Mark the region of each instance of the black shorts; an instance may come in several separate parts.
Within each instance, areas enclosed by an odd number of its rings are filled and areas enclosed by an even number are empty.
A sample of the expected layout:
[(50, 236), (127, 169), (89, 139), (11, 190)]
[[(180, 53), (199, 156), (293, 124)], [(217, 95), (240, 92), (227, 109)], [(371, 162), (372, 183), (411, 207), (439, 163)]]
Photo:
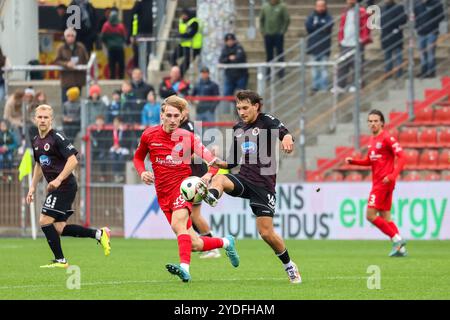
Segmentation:
[(43, 205), (42, 214), (55, 218), (55, 222), (66, 222), (74, 212), (72, 209), (72, 205), (76, 195), (77, 191), (77, 185), (75, 184), (69, 188), (65, 191), (56, 190), (47, 194), (46, 199)]
[(257, 186), (251, 183), (243, 178), (238, 174), (237, 175), (231, 174), (226, 174), (227, 177), (233, 182), (234, 186), (233, 191), (227, 194), (231, 195), (229, 196), (244, 198), (250, 200), (250, 206), (255, 216), (267, 216), (272, 217), (274, 216), (275, 208), (276, 198), (275, 194), (269, 191), (265, 188)]

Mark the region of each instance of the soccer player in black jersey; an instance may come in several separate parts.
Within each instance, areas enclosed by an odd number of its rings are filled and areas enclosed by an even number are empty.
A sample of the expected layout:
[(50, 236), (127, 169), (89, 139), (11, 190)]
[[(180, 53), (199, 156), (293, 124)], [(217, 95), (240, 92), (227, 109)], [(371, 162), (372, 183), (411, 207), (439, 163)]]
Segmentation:
[(301, 283), (301, 277), (296, 265), (290, 258), (283, 239), (274, 231), (273, 220), (275, 208), (275, 190), (277, 166), (277, 154), (278, 149), (277, 140), (281, 140), (281, 147), (284, 152), (291, 153), (294, 145), (293, 137), (281, 121), (269, 114), (261, 113), (262, 99), (255, 91), (243, 90), (236, 93), (236, 104), (237, 112), (241, 120), (233, 128), (233, 143), (227, 161), (217, 160), (211, 165), (224, 169), (230, 169), (240, 165), (240, 169), (238, 174), (215, 175), (208, 190), (204, 184), (198, 184), (197, 189), (205, 201), (212, 206), (216, 205), (218, 200), (224, 192), (234, 197), (239, 197), (249, 199), (251, 208), (256, 218), (256, 222), (259, 233), (264, 241), (271, 247), (282, 262), (291, 283)]
[(60, 236), (89, 237), (97, 240), (102, 246), (107, 257), (110, 253), (110, 230), (106, 227), (99, 229), (92, 229), (77, 225), (67, 225), (67, 221), (74, 212), (72, 206), (77, 190), (77, 185), (75, 177), (72, 173), (78, 163), (76, 156), (78, 152), (65, 135), (52, 129), (53, 111), (52, 107), (48, 105), (39, 105), (35, 111), (35, 122), (38, 128), (38, 135), (32, 138), (32, 146), (36, 163), (34, 169), (32, 184), (29, 190), (26, 200), (29, 205), (32, 201), (36, 187), (43, 175), (48, 183), (46, 200), (43, 205), (40, 221), (41, 228), (55, 257), (50, 264), (41, 266), (41, 268), (67, 268), (69, 265), (63, 254), (60, 241)]
[[(194, 229), (200, 236), (213, 237), (211, 229), (206, 220), (201, 214), (201, 202), (199, 203), (193, 204), (192, 209), (191, 217)], [(194, 161), (194, 158), (191, 164), (192, 176), (202, 177), (208, 170), (208, 165), (201, 158), (197, 157)], [(189, 120), (189, 109), (186, 107), (182, 115), (183, 119), (179, 127), (195, 134), (193, 122)], [(222, 255), (218, 249), (211, 249), (213, 250), (201, 252), (200, 258), (218, 258)], [(196, 155), (192, 156), (196, 157)]]

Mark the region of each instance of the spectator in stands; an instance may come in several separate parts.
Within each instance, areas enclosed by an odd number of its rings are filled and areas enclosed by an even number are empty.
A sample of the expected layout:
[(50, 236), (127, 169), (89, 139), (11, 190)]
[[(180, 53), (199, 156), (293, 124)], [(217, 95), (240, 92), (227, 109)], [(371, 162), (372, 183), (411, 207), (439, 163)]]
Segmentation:
[(104, 25), (109, 19), (111, 12), (114, 11), (118, 13), (119, 11), (119, 9), (118, 8), (114, 6), (115, 7), (106, 7), (104, 10), (104, 14), (102, 18), (100, 18), (98, 25), (98, 33), (100, 34), (102, 30)]
[(75, 38), (77, 33), (74, 28), (69, 28), (65, 30), (64, 35), (65, 43), (58, 48), (57, 56), (55, 62), (55, 64), (63, 66), (65, 70), (60, 72), (62, 93), (61, 94), (63, 103), (67, 101), (66, 93), (69, 88), (74, 87), (78, 87), (80, 93), (86, 82), (86, 73), (83, 71), (79, 71), (75, 70), (77, 65), (87, 65), (89, 58), (89, 56), (83, 44), (75, 41)]
[(73, 87), (68, 89), (66, 94), (67, 100), (63, 105), (63, 128), (64, 132), (69, 140), (73, 143), (76, 137), (80, 130), (81, 122), (81, 110), (80, 91), (78, 87)]
[[(226, 34), (224, 39), (225, 45), (222, 50), (219, 58), (219, 62), (224, 64), (247, 63), (245, 49), (238, 43), (235, 35), (231, 33)], [(247, 88), (248, 76), (248, 68), (231, 68), (225, 70), (224, 96), (232, 96), (236, 90), (244, 90)]]
[(131, 151), (131, 146), (133, 142), (131, 131), (126, 130), (126, 126), (118, 116), (113, 120), (112, 141), (113, 143), (109, 150), (109, 158), (112, 163), (112, 170), (114, 173), (114, 180), (117, 184), (124, 181), (125, 162), (129, 158)]
[[(355, 26), (356, 4), (356, 0), (347, 0), (347, 6), (341, 15), (338, 38), (340, 49), (340, 54), (341, 56), (345, 55), (351, 51), (356, 49), (356, 45), (360, 45), (361, 75), (362, 73), (364, 58), (364, 49), (366, 45), (372, 42), (370, 35), (370, 30), (367, 23), (368, 19), (368, 15), (364, 7), (360, 6), (359, 10), (360, 22), (360, 29), (359, 38), (356, 34)], [(336, 88), (337, 92), (344, 92), (347, 86), (347, 78), (353, 73), (355, 55), (353, 55), (338, 65), (338, 87)], [(355, 92), (356, 88), (353, 84), (348, 89), (349, 92)]]
[(1, 120), (0, 123), (0, 172), (5, 169), (12, 169), (13, 167), (14, 154), (18, 146), (14, 133), (8, 127), (7, 120)]
[(106, 120), (108, 124), (113, 122), (113, 119), (117, 117), (121, 114), (121, 94), (122, 94), (120, 90), (115, 90), (112, 94), (112, 100), (107, 109), (106, 114)]
[[(139, 54), (138, 45), (136, 39), (138, 37), (151, 37), (153, 34), (153, 13), (152, 9), (153, 5), (153, 0), (139, 0), (135, 2), (133, 7), (131, 10), (131, 17), (130, 24), (128, 30), (130, 30), (130, 42), (133, 46), (134, 55), (133, 59), (135, 68), (139, 66)], [(151, 51), (151, 43), (147, 41), (146, 46), (146, 57), (145, 61), (147, 66), (148, 61), (147, 60), (149, 55)]]
[[(195, 86), (192, 93), (193, 96), (208, 96), (212, 97), (219, 96), (219, 88), (218, 84), (211, 80), (209, 71), (208, 67), (203, 67), (201, 70), (201, 77), (199, 81)], [(196, 116), (198, 121), (215, 122), (215, 112), (219, 101), (199, 101), (197, 105), (196, 112)]]
[(160, 85), (159, 93), (161, 98), (164, 99), (172, 95), (177, 95), (181, 97), (187, 96), (189, 92), (189, 82), (184, 80), (182, 77), (180, 69), (178, 66), (173, 66), (170, 71), (169, 77), (164, 77)]
[(154, 91), (149, 91), (148, 95), (147, 96), (147, 103), (145, 104), (141, 113), (141, 124), (144, 126), (154, 126), (160, 124), (160, 112), (161, 107), (160, 103), (156, 101), (156, 99)]
[(395, 0), (385, 0), (385, 4), (381, 9), (381, 42), (385, 57), (385, 72), (388, 73), (394, 68), (399, 68), (395, 76), (399, 79), (402, 75), (402, 70), (401, 65), (403, 61), (402, 51), (403, 53), (403, 33), (402, 26), (406, 24), (407, 18), (403, 5), (395, 3)]
[(122, 83), (121, 92), (122, 90), (121, 97), (121, 117), (124, 122), (129, 123), (140, 123), (140, 118), (141, 110), (137, 108), (137, 101), (135, 93), (133, 92), (131, 83), (127, 79)]
[(91, 132), (92, 157), (94, 166), (99, 169), (101, 173), (99, 178), (100, 182), (104, 182), (105, 180), (107, 166), (108, 156), (110, 146), (111, 134), (111, 130), (104, 130), (105, 121), (105, 117), (102, 115), (97, 115), (95, 119), (95, 127)]
[[(284, 36), (287, 31), (290, 21), (289, 13), (285, 5), (278, 0), (271, 0), (265, 3), (262, 8), (260, 14), (260, 26), (261, 32), (264, 38), (266, 57), (266, 61), (270, 61), (274, 59), (274, 50), (277, 56), (283, 54), (284, 50)], [(279, 74), (280, 78), (284, 76), (284, 69), (281, 69)], [(284, 61), (284, 56), (278, 60), (279, 61)], [(270, 72), (269, 68), (267, 71)]]
[[(310, 61), (317, 62), (328, 62), (331, 51), (331, 39), (333, 24), (333, 17), (328, 13), (326, 0), (317, 0), (315, 6), (315, 11), (309, 15), (305, 23), (305, 26), (308, 33), (307, 44), (307, 53), (312, 56)], [(312, 74), (312, 94), (320, 90), (328, 90), (328, 71), (327, 66), (314, 66), (311, 68)]]
[(17, 89), (14, 94), (10, 96), (6, 102), (4, 109), (4, 113), (3, 117), (10, 125), (11, 130), (14, 132), (16, 140), (19, 143), (22, 139), (22, 129), (24, 124), (23, 119), (23, 99), (25, 94), (23, 90)]
[(136, 98), (136, 99), (143, 100), (145, 101), (149, 92), (154, 91), (154, 87), (153, 86), (146, 83), (143, 78), (143, 74), (141, 70), (138, 68), (134, 68), (131, 74), (131, 81), (133, 93), (135, 94)]
[(67, 10), (67, 6), (63, 4), (59, 4), (55, 9), (58, 16), (60, 20), (59, 23), (58, 31), (64, 32), (67, 27), (67, 21), (68, 17)]
[(84, 45), (89, 56), (92, 51), (97, 38), (98, 24), (98, 20), (94, 6), (87, 0), (73, 0), (70, 5), (75, 5), (79, 6), (81, 13), (81, 25), (76, 35), (77, 36), (76, 40)]
[[(106, 46), (108, 53), (108, 59), (110, 75), (110, 79), (123, 79), (125, 72), (125, 47), (127, 36), (127, 32), (124, 25), (119, 20), (118, 12), (112, 11), (109, 16), (109, 20), (103, 25), (101, 32), (101, 40)], [(118, 66), (118, 72), (116, 71)]]
[(439, 25), (442, 20), (444, 20), (444, 10), (440, 0), (419, 0), (421, 1), (416, 1), (414, 9), (415, 19), (415, 29), (417, 30), (420, 53), (421, 71), (418, 77), (429, 77), (427, 78), (435, 77), (436, 73), (436, 60), (435, 56), (436, 52), (436, 42), (439, 35)]
[(86, 106), (88, 117), (88, 124), (93, 124), (98, 115), (105, 115), (107, 107), (105, 103), (101, 97), (101, 89), (99, 85), (95, 84), (90, 87), (89, 92), (89, 97)]
[(0, 106), (2, 105), (3, 101), (5, 98), (5, 85), (4, 72), (2, 69), (2, 68), (10, 66), (8, 58), (4, 55), (2, 50), (0, 46)]
[(200, 54), (202, 45), (202, 33), (200, 20), (196, 16), (196, 12), (185, 8), (182, 12), (179, 22), (178, 33), (178, 37), (181, 38), (180, 42), (178, 46), (174, 51), (171, 58), (171, 62), (173, 66), (178, 65), (177, 61), (179, 57), (183, 57), (183, 61), (181, 65), (181, 75), (184, 75), (189, 68), (191, 56), (193, 60)]

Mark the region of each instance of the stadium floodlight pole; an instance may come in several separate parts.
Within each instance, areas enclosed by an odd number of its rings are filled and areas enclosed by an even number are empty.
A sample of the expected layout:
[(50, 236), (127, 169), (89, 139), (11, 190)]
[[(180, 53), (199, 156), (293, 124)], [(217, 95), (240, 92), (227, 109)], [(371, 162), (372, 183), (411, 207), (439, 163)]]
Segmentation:
[(254, 40), (256, 36), (255, 16), (255, 0), (249, 0), (249, 26), (247, 32), (247, 36), (249, 40)]
[(257, 69), (257, 91), (259, 95), (263, 97), (265, 94), (265, 72), (266, 68), (263, 66), (258, 66)]
[(408, 25), (409, 32), (408, 47), (408, 116), (409, 120), (414, 120), (414, 102), (415, 98), (414, 79), (414, 35), (415, 37), (414, 26), (415, 19), (414, 10), (414, 0), (408, 0), (408, 14), (409, 18)]
[(139, 69), (142, 71), (144, 80), (145, 81), (147, 80), (146, 63), (147, 58), (146, 56), (146, 52), (147, 42), (145, 41), (138, 41), (138, 51), (139, 59), (138, 61)]
[(305, 37), (302, 37), (299, 42), (300, 50), (300, 86), (301, 90), (300, 101), (300, 122), (299, 126), (300, 130), (299, 145), (300, 157), (301, 171), (301, 175), (300, 177), (302, 182), (306, 182), (306, 130), (306, 120), (305, 116), (306, 110), (305, 106), (307, 97), (306, 92), (306, 62)]
[(355, 44), (356, 42), (355, 51), (355, 57), (354, 62), (355, 66), (354, 78), (355, 94), (354, 115), (353, 113), (354, 127), (354, 147), (357, 151), (360, 147), (360, 106), (361, 74), (361, 50), (362, 50), (360, 42), (360, 4), (357, 2), (354, 8), (355, 12)]

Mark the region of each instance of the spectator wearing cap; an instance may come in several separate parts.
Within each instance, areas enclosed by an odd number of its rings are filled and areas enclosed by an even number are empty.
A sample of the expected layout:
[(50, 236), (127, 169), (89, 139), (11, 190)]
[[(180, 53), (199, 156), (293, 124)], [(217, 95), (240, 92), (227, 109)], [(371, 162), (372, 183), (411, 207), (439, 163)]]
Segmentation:
[[(260, 15), (260, 30), (264, 38), (265, 49), (266, 53), (266, 61), (270, 61), (274, 59), (274, 50), (277, 56), (283, 54), (284, 50), (284, 36), (287, 31), (290, 21), (289, 13), (285, 5), (278, 0), (271, 0), (263, 5)], [(279, 74), (281, 78), (284, 74), (284, 71), (282, 68)], [(284, 61), (283, 56), (278, 61)]]
[(63, 105), (63, 126), (64, 132), (69, 140), (73, 143), (77, 135), (80, 130), (81, 120), (81, 112), (80, 91), (78, 87), (73, 87), (68, 89), (66, 93), (67, 101)]
[(101, 40), (106, 46), (108, 53), (108, 59), (110, 75), (110, 79), (123, 79), (125, 71), (125, 46), (127, 38), (127, 32), (124, 24), (120, 22), (119, 17), (117, 11), (111, 11), (108, 19), (103, 26), (101, 32)]
[(159, 124), (160, 122), (160, 112), (161, 106), (159, 102), (156, 99), (154, 91), (150, 91), (147, 96), (147, 102), (144, 106), (141, 113), (141, 124), (144, 126), (154, 126)]
[[(233, 33), (226, 34), (224, 39), (225, 45), (222, 50), (219, 58), (219, 62), (225, 64), (247, 63), (246, 54), (244, 48), (238, 43), (236, 38)], [(225, 70), (224, 96), (232, 96), (236, 90), (243, 89), (247, 89), (248, 75), (248, 68), (229, 68)]]
[[(311, 57), (311, 62), (328, 62), (331, 51), (331, 39), (333, 24), (333, 17), (328, 13), (326, 1), (324, 0), (316, 0), (315, 9), (308, 17), (305, 23), (305, 26), (308, 33), (307, 48), (307, 52)], [(312, 93), (322, 90), (328, 90), (328, 75), (327, 66), (314, 66), (311, 68), (312, 78)]]
[(58, 49), (55, 64), (65, 67), (64, 70), (60, 72), (61, 86), (62, 91), (61, 94), (63, 103), (67, 101), (66, 93), (69, 88), (73, 87), (77, 87), (81, 93), (82, 88), (86, 83), (86, 73), (83, 71), (79, 71), (75, 69), (77, 65), (87, 65), (89, 58), (89, 56), (83, 44), (75, 41), (77, 33), (74, 28), (67, 28), (64, 33), (64, 42)]
[(8, 124), (6, 120), (1, 120), (0, 123), (0, 172), (5, 169), (13, 169), (13, 164), (14, 154), (18, 146), (14, 133), (8, 128)]
[(101, 97), (101, 89), (99, 85), (95, 84), (90, 87), (89, 92), (89, 97), (86, 106), (88, 117), (88, 125), (94, 123), (98, 115), (105, 115), (106, 111), (107, 108), (105, 103)]
[(439, 34), (439, 28), (440, 22), (444, 20), (444, 10), (440, 0), (421, 0), (415, 2), (414, 12), (415, 16), (415, 26), (418, 36), (418, 41), (420, 52), (420, 57), (421, 71), (418, 77), (429, 77), (427, 78), (435, 77), (436, 73), (436, 44)]
[(182, 12), (181, 16), (179, 20), (179, 24), (178, 37), (181, 38), (179, 45), (172, 55), (171, 59), (171, 63), (173, 66), (178, 65), (177, 61), (179, 57), (183, 57), (183, 62), (180, 68), (182, 76), (188, 69), (190, 64), (191, 54), (194, 60), (197, 55), (199, 55), (202, 47), (202, 32), (200, 24), (200, 20), (196, 16), (195, 11), (184, 8)]
[[(194, 87), (192, 94), (192, 96), (205, 96), (212, 97), (219, 96), (219, 88), (218, 84), (211, 80), (209, 71), (208, 67), (202, 67), (201, 72), (200, 79)], [(219, 101), (199, 101), (196, 108), (196, 113), (197, 121), (211, 122), (215, 122), (215, 112)]]
[(188, 95), (189, 91), (189, 82), (184, 80), (182, 77), (180, 69), (178, 66), (173, 66), (170, 71), (169, 76), (164, 78), (163, 79), (160, 85), (159, 92), (161, 98), (164, 99), (172, 95), (177, 95), (183, 97)]
[(118, 117), (121, 113), (121, 90), (115, 90), (112, 94), (112, 100), (108, 106), (108, 107), (106, 111), (106, 121), (109, 125), (110, 124), (112, 123), (114, 118)]

